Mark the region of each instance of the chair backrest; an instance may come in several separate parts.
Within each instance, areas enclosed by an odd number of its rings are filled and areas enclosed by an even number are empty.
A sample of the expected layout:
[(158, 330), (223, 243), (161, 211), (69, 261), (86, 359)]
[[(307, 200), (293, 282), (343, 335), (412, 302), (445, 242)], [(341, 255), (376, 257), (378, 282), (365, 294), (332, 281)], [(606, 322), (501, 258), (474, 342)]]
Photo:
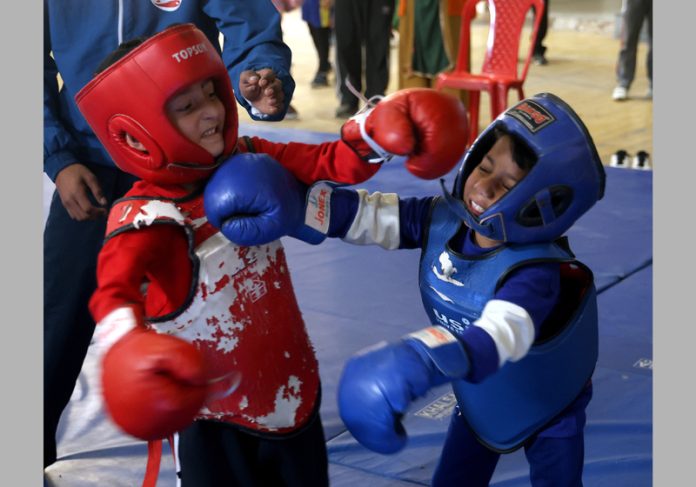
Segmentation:
[[(486, 52), (481, 70), (482, 73), (491, 74), (518, 79), (523, 81), (526, 77), (540, 23), (545, 6), (543, 0), (488, 0), (490, 20)], [(476, 4), (481, 0), (467, 0), (463, 6), (461, 17), (460, 44), (455, 71), (471, 72), (469, 56), (470, 44), (471, 23), (476, 14)], [(521, 34), (523, 29), (528, 11), (534, 7), (534, 19), (528, 52), (521, 72), (518, 77), (518, 58)]]

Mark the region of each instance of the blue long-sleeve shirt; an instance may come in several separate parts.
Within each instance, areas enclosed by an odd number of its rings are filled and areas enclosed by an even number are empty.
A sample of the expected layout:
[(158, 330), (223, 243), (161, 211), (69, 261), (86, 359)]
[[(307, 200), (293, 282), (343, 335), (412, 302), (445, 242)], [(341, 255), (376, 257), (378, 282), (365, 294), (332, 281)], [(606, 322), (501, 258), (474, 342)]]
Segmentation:
[[(59, 171), (72, 163), (90, 163), (113, 166), (112, 161), (80, 113), (74, 101), (75, 94), (91, 79), (98, 64), (122, 42), (141, 36), (149, 36), (175, 23), (193, 23), (204, 32), (214, 46), (219, 46), (219, 33), (225, 37), (221, 53), (239, 102), (255, 118), (260, 118), (250, 112), (251, 106), (239, 93), (239, 78), (242, 71), (271, 68), (282, 82), (285, 96), (286, 109), (296, 86), (289, 73), (292, 52), (282, 40), (279, 14), (270, 0), (239, 1), (233, 0), (44, 0), (44, 172), (54, 181)], [(264, 119), (277, 120), (284, 116), (285, 109), (282, 114)], [(59, 72), (63, 83), (60, 90), (56, 76)]]

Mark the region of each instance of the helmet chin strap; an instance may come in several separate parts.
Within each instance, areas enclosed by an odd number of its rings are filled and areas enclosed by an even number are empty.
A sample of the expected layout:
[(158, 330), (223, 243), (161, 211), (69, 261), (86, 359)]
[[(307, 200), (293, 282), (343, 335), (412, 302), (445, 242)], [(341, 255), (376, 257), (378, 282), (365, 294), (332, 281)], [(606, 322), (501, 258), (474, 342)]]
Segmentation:
[(177, 168), (191, 170), (196, 170), (207, 171), (218, 168), (222, 162), (222, 158), (217, 158), (214, 163), (208, 165), (204, 165), (193, 163), (176, 162), (172, 162), (167, 165), (167, 168)]
[(448, 205), (453, 212), (461, 219), (468, 224), (469, 221), (472, 217), (465, 205), (463, 201), (459, 199), (452, 196), (451, 192), (446, 188), (444, 179), (440, 178), (440, 186), (441, 184), (443, 194)]
[(501, 241), (506, 241), (505, 227), (500, 213), (491, 215), (480, 221), (470, 213), (465, 204), (461, 199), (456, 198), (446, 189), (444, 179), (440, 179), (440, 182), (445, 200), (451, 211), (457, 216), (470, 228), (485, 237)]

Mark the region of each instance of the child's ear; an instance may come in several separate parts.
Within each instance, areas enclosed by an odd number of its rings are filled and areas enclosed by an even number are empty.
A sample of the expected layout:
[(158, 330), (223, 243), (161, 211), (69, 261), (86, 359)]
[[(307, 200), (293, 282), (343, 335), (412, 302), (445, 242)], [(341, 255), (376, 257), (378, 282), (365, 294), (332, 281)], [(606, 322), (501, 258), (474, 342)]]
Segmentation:
[(147, 150), (143, 144), (135, 138), (129, 134), (127, 132), (125, 135), (126, 143), (132, 148), (145, 153), (147, 152)]

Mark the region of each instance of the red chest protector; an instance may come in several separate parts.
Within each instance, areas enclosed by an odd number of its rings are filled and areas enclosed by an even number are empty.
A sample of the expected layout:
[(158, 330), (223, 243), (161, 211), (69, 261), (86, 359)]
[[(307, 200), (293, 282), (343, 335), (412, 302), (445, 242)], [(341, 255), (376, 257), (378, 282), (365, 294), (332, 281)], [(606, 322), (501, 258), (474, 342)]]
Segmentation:
[[(175, 335), (192, 343), (205, 355), (212, 373), (211, 379), (223, 377), (235, 371), (242, 373), (240, 384), (233, 393), (210, 402), (201, 410), (198, 418), (228, 422), (263, 433), (288, 433), (298, 430), (309, 421), (318, 408), (319, 375), (317, 362), (296, 301), (282, 245), (279, 240), (263, 246), (241, 247), (233, 244), (208, 223), (203, 211), (202, 196), (183, 202), (159, 197), (135, 196), (119, 200), (111, 210), (107, 228), (107, 239), (120, 233), (158, 224), (180, 225), (189, 238), (189, 258), (193, 266), (193, 279), (186, 303), (171, 303), (174, 311), (163, 316), (147, 317), (148, 324), (160, 333)], [(156, 284), (157, 276), (153, 274), (150, 285)], [(145, 292), (146, 311), (148, 298)]]

